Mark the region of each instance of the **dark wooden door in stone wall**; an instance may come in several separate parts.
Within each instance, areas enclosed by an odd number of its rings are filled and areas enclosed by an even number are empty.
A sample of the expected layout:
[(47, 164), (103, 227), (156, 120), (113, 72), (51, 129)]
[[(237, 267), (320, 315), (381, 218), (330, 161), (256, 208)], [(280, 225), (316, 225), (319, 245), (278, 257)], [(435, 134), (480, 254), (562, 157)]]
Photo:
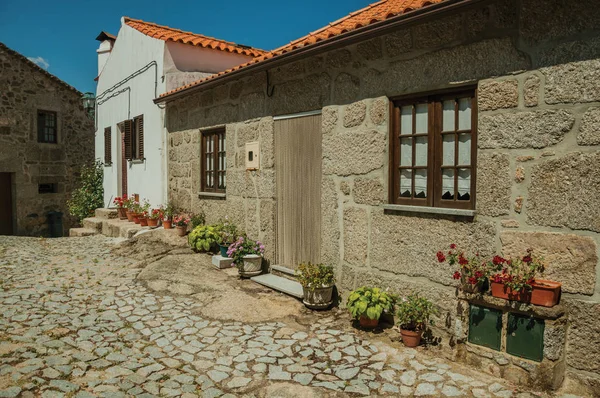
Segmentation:
[(11, 173), (0, 173), (0, 235), (13, 235), (12, 193), (12, 188)]
[(277, 217), (276, 222), (276, 263), (295, 269), (300, 262), (308, 262), (319, 263), (321, 256), (321, 194), (322, 172), (322, 149), (321, 114), (275, 120), (275, 138), (276, 196)]

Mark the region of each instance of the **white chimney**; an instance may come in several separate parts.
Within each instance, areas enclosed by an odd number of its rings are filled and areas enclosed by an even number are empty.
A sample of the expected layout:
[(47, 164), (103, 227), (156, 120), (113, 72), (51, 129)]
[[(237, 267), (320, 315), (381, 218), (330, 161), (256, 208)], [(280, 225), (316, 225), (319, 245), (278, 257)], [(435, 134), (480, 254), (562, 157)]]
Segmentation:
[(100, 45), (97, 50), (98, 58), (98, 76), (100, 75), (109, 57), (115, 41), (116, 37), (115, 36), (105, 32), (101, 32), (96, 39), (96, 40), (100, 41)]

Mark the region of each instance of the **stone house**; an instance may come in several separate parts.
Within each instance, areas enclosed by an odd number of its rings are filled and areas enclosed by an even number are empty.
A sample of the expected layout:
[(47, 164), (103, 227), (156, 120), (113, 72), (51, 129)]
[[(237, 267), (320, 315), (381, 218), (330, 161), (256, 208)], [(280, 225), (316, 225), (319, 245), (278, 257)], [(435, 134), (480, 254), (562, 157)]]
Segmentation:
[(94, 123), (83, 108), (82, 93), (36, 65), (20, 54), (0, 43), (0, 234), (43, 236), (50, 235), (48, 212), (63, 212), (63, 233), (79, 222), (69, 215), (66, 203), (76, 186), (80, 166), (94, 160)]
[[(382, 0), (237, 68), (191, 83), (155, 99), (167, 107), (169, 200), (188, 211), (205, 211), (209, 223), (228, 215), (250, 235), (265, 242), (267, 262), (292, 267), (300, 261), (318, 261), (334, 265), (341, 296), (361, 285), (378, 285), (403, 295), (416, 291), (435, 301), (441, 311), (433, 331), (440, 353), (516, 382), (555, 390), (563, 385), (588, 395), (600, 395), (600, 292), (598, 259), (600, 232), (600, 11), (593, 0), (412, 1)], [(518, 255), (531, 247), (549, 263), (545, 278), (563, 282), (561, 304), (551, 310), (485, 298), (471, 299), (457, 291), (451, 268), (436, 261), (435, 253), (453, 244), (482, 255)], [(489, 332), (498, 338), (495, 349), (476, 344), (470, 317), (474, 309), (497, 317)], [(520, 329), (510, 333), (510, 324), (532, 319), (538, 325), (537, 338)], [(508, 342), (518, 333), (540, 357), (533, 359)], [(226, 174), (226, 189), (214, 189), (214, 177)]]

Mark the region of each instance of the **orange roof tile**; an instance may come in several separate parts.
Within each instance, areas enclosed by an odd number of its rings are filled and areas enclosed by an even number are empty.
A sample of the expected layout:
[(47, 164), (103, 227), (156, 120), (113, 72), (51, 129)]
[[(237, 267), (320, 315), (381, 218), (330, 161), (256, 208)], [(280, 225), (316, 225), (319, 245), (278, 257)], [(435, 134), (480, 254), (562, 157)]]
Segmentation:
[(308, 34), (281, 47), (261, 55), (246, 63), (188, 84), (165, 93), (158, 98), (161, 98), (182, 91), (218, 77), (246, 67), (281, 55), (297, 49), (308, 46), (357, 29), (366, 26), (415, 10), (434, 4), (443, 2), (447, 0), (380, 0), (331, 23), (324, 27)]
[(166, 41), (170, 41), (183, 43), (205, 48), (208, 48), (255, 57), (263, 55), (266, 51), (239, 44), (234, 43), (190, 32), (187, 32), (177, 29), (127, 17), (124, 17), (124, 22), (129, 26), (150, 37)]

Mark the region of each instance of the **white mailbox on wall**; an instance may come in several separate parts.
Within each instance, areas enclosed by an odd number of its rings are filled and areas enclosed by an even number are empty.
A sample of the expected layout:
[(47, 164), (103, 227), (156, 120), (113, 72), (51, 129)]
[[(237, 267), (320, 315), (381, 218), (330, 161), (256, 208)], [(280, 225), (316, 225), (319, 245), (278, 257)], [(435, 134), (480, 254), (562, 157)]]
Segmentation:
[(258, 170), (259, 168), (260, 149), (258, 140), (254, 142), (250, 142), (245, 144), (246, 159), (245, 162), (246, 166), (246, 170)]

